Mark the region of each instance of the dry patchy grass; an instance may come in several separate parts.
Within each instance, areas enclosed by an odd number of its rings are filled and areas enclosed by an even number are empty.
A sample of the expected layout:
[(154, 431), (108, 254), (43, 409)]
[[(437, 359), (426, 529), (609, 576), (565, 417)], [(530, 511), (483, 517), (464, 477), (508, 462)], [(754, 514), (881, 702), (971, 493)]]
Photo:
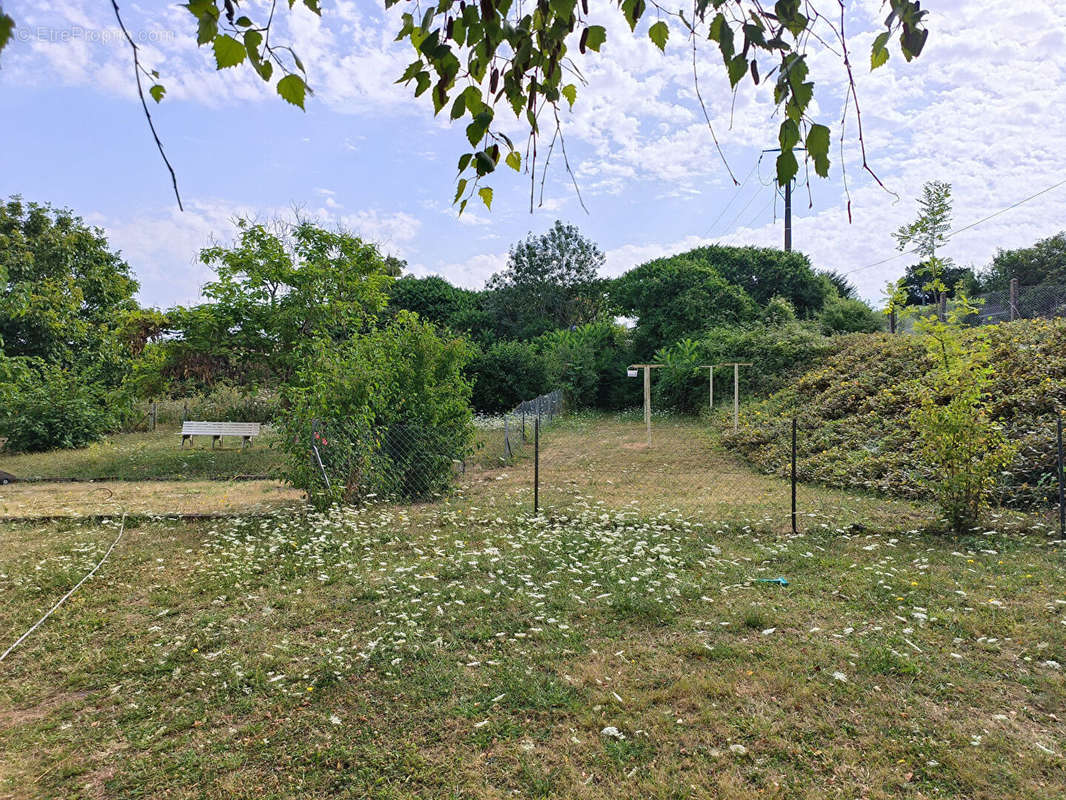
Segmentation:
[(237, 514), (262, 513), (300, 504), (304, 493), (272, 480), (236, 481), (190, 481), (130, 481), (83, 483), (18, 483), (0, 487), (0, 518), (46, 518), (128, 513), (138, 515), (211, 514)]

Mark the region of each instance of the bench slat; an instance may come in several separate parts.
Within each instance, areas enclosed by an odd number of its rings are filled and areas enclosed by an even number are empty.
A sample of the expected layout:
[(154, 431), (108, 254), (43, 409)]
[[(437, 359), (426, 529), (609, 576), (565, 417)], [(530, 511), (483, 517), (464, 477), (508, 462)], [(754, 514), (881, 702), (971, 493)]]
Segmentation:
[(193, 421), (185, 421), (182, 426), (182, 435), (242, 436), (247, 437), (260, 435), (261, 423), (227, 422)]

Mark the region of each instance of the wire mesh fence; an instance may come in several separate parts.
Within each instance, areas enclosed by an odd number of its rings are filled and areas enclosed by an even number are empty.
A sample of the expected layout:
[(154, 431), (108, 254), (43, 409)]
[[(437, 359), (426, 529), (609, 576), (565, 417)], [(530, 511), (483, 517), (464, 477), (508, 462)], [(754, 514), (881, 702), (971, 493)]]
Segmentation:
[[(790, 416), (759, 420), (758, 425), (743, 425), (734, 433), (731, 414), (722, 413), (710, 419), (653, 414), (650, 439), (639, 413), (617, 415), (573, 414), (542, 437), (539, 458), (539, 506), (545, 513), (564, 513), (578, 505), (597, 505), (649, 516), (668, 513), (705, 520), (728, 520), (745, 524), (770, 524), (782, 530), (802, 531), (817, 526), (859, 530), (880, 525), (926, 528), (942, 523), (932, 488), (942, 476), (922, 465), (913, 441), (902, 441), (902, 432), (872, 425), (859, 443), (844, 443), (835, 427)], [(1037, 429), (1017, 435), (1015, 462), (1002, 472), (990, 496), (992, 520), (1007, 516), (1041, 521), (1063, 532), (1059, 519), (1063, 510), (1061, 452), (1055, 419), (1048, 419)]]
[(522, 402), (510, 411), (499, 415), (478, 417), (475, 421), (476, 433), (475, 451), (464, 462), (464, 469), (490, 469), (528, 459), (533, 453), (534, 426), (539, 420), (540, 430), (546, 430), (556, 422), (563, 413), (564, 403), (563, 393), (557, 390)]
[[(972, 296), (969, 300), (977, 306), (977, 312), (966, 318), (965, 322), (971, 325), (995, 324), (1023, 319), (1056, 318), (1066, 317), (1066, 286), (1060, 285), (1015, 286), (1010, 288)], [(914, 312), (909, 318), (900, 321), (900, 329), (906, 331), (912, 329), (915, 318), (943, 316), (955, 307), (955, 301), (946, 297), (940, 304), (928, 304), (914, 307)]]
[[(427, 502), (460, 493), (475, 502), (507, 500), (529, 512), (558, 516), (593, 507), (647, 517), (666, 515), (743, 525), (767, 525), (800, 533), (818, 527), (842, 530), (907, 526), (917, 529), (936, 525), (940, 518), (932, 489), (939, 476), (921, 465), (913, 437), (901, 430), (875, 424), (857, 433), (802, 414), (742, 419), (737, 427), (730, 408), (699, 417), (654, 413), (649, 428), (640, 410), (617, 414), (582, 412), (564, 414), (561, 394), (552, 393), (524, 402), (507, 414), (480, 420), (472, 436), (468, 427), (400, 424), (354, 433), (338, 421), (316, 421), (309, 440), (311, 495), (342, 501)], [(1015, 462), (1002, 471), (992, 496), (993, 513), (1039, 517), (1062, 532), (1063, 494), (1062, 448), (1057, 418), (1049, 417), (1026, 431), (1004, 431), (1015, 446)]]

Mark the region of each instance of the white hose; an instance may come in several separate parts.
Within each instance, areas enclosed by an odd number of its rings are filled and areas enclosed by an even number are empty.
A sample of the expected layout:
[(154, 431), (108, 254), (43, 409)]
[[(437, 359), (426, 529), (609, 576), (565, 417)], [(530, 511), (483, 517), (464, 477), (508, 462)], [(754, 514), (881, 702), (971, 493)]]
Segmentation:
[(94, 575), (110, 554), (123, 535), (126, 518), (127, 514), (123, 513), (118, 534), (102, 558), (90, 572), (85, 576), (26, 632), (0, 656), (0, 661), (4, 660), (8, 655), (43, 623), (53, 613), (84, 583)]

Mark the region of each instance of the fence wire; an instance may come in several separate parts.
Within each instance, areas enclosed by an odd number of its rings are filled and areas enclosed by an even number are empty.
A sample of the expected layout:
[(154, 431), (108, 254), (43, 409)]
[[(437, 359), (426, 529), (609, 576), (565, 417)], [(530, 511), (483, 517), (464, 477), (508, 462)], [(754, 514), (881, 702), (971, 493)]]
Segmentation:
[[(562, 393), (554, 392), (523, 402), (506, 414), (478, 420), (472, 439), (467, 427), (392, 425), (353, 437), (340, 421), (317, 421), (310, 440), (310, 481), (315, 490), (343, 502), (424, 502), (464, 493), (471, 502), (510, 503), (534, 511), (557, 516), (592, 507), (650, 517), (662, 514), (733, 525), (765, 525), (802, 532), (819, 527), (847, 531), (889, 527), (922, 529), (938, 522), (931, 487), (938, 477), (921, 466), (914, 439), (901, 429), (875, 425), (858, 432), (800, 414), (733, 418), (731, 406), (698, 417), (655, 413), (647, 427), (641, 409), (623, 413), (564, 412)], [(992, 497), (994, 515), (1034, 515), (1056, 525), (1062, 503), (1061, 455), (1054, 416), (1046, 418), (1033, 430), (1005, 433), (1018, 441), (1016, 463), (1005, 470)]]

